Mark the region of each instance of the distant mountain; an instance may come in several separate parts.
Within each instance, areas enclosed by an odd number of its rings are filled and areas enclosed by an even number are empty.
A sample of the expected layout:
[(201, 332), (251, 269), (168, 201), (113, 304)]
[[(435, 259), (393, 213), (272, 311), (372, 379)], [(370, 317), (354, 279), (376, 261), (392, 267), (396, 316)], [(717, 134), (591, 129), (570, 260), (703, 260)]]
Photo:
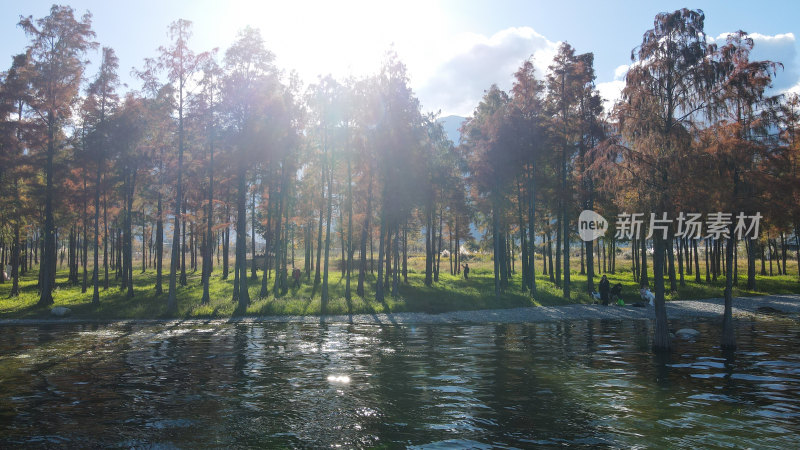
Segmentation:
[(467, 119), (464, 117), (452, 115), (451, 116), (443, 117), (438, 119), (438, 122), (442, 123), (445, 131), (448, 137), (454, 144), (454, 145), (458, 145), (460, 140), (460, 134), (459, 129), (463, 123)]

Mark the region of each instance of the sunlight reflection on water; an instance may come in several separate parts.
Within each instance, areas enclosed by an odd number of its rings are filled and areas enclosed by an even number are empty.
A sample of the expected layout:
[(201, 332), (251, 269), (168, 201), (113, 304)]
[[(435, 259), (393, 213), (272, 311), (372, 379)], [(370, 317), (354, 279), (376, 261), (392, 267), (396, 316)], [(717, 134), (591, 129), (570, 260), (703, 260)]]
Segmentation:
[(578, 445), (624, 447), (704, 447), (709, 446), (792, 447), (800, 430), (800, 356), (796, 351), (800, 328), (796, 322), (737, 322), (738, 352), (726, 355), (719, 349), (718, 321), (673, 322), (673, 328), (692, 327), (702, 332), (695, 341), (676, 341), (676, 351), (664, 358), (650, 353), (652, 325), (649, 321), (598, 321), (503, 325), (407, 326), (290, 324), (215, 324), (164, 328), (153, 325), (92, 325), (0, 327), (0, 447), (35, 445), (167, 447), (175, 446), (330, 447), (416, 446), (433, 447), (469, 446), (479, 448)]

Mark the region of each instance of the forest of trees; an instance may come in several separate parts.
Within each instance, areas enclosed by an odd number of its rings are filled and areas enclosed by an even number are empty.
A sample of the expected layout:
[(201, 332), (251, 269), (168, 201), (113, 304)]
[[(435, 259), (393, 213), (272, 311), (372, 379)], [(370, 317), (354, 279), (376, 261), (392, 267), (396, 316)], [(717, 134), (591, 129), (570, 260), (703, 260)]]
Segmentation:
[[(410, 247), (425, 247), (425, 285), (438, 283), (443, 249), (454, 259), (446, 270), (460, 271), (460, 246), (471, 237), (471, 224), (483, 229), (494, 263), (494, 290), (498, 296), (510, 287), (512, 258), (521, 261), (521, 289), (535, 297), (537, 264), (568, 299), (571, 289), (571, 252), (580, 249), (587, 293), (593, 291), (600, 251), (615, 255), (613, 231), (597, 242), (577, 239), (577, 214), (589, 208), (611, 219), (621, 212), (712, 213), (717, 211), (763, 215), (759, 240), (745, 240), (748, 288), (755, 289), (756, 260), (782, 251), (777, 272), (786, 271), (788, 240), (800, 231), (800, 144), (796, 139), (800, 110), (798, 95), (766, 96), (772, 80), (782, 69), (780, 62), (750, 60), (753, 42), (745, 32), (732, 33), (722, 45), (710, 44), (703, 33), (704, 13), (685, 9), (658, 15), (633, 52), (621, 100), (608, 112), (594, 84), (593, 56), (562, 43), (545, 74), (535, 73), (532, 60), (521, 61), (509, 93), (491, 85), (463, 126), (461, 142), (451, 143), (435, 114), (425, 113), (410, 87), (405, 66), (393, 52), (387, 53), (380, 72), (364, 78), (337, 80), (327, 75), (308, 87), (279, 68), (257, 29), (244, 28), (228, 50), (195, 51), (191, 45), (192, 23), (179, 19), (169, 26), (169, 41), (135, 71), (142, 88), (122, 93), (116, 52), (95, 42), (89, 13), (78, 18), (69, 6), (53, 6), (45, 18), (22, 17), (18, 24), (30, 39), (0, 80), (0, 267), (10, 266), (11, 296), (19, 294), (19, 276), (39, 264), (40, 305), (52, 305), (59, 247), (66, 250), (70, 281), (93, 293), (92, 302), (100, 302), (100, 291), (116, 285), (134, 297), (135, 263), (156, 270), (155, 291), (174, 313), (177, 290), (187, 283), (187, 270), (201, 270), (206, 303), (214, 264), (221, 259), (221, 278), (234, 277), (233, 300), (243, 309), (250, 303), (248, 284), (260, 283), (260, 296), (287, 292), (295, 249), (325, 308), (330, 270), (341, 270), (347, 296), (394, 296), (405, 281)], [(735, 220), (726, 239), (692, 239), (654, 234), (650, 263), (645, 238), (632, 240), (634, 278), (644, 286), (652, 281), (656, 298), (656, 347), (670, 347), (663, 296), (692, 275), (701, 283), (698, 244), (706, 248), (706, 280), (735, 272)], [(732, 275), (726, 278), (726, 323), (730, 323)], [(86, 73), (87, 58), (98, 50), (97, 73)], [(374, 288), (367, 289), (367, 273), (377, 272)], [(732, 327), (727, 326), (728, 343), (733, 346)]]

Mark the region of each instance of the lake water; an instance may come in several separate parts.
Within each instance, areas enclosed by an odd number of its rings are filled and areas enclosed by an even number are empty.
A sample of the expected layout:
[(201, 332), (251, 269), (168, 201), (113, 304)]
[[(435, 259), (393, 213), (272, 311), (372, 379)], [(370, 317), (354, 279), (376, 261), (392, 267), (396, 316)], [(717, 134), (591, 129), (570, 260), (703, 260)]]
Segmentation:
[(100, 325), (0, 326), (0, 447), (24, 446), (293, 447), (341, 446), (346, 448), (379, 446), (464, 447), (517, 447), (574, 445), (624, 447), (797, 447), (800, 430), (800, 323), (737, 321), (739, 351), (725, 355), (719, 348), (718, 321), (671, 322), (671, 328), (694, 327), (703, 333), (696, 341), (677, 341), (677, 349), (668, 357), (658, 358), (649, 351), (652, 322), (642, 321), (583, 321), (519, 325), (407, 326), (320, 324)]

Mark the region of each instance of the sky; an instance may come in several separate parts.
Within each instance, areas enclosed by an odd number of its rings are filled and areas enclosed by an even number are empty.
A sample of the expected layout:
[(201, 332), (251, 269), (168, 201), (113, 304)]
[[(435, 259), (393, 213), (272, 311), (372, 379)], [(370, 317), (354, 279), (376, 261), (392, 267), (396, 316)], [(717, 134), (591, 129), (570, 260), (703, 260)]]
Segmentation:
[[(469, 116), (485, 91), (495, 82), (502, 89), (510, 89), (514, 72), (528, 57), (533, 57), (537, 75), (542, 79), (560, 42), (569, 42), (579, 53), (594, 52), (597, 88), (609, 104), (619, 95), (632, 51), (641, 41), (643, 33), (652, 27), (655, 14), (685, 7), (704, 10), (706, 35), (722, 43), (725, 33), (744, 30), (755, 39), (752, 59), (769, 59), (785, 65), (775, 78), (772, 93), (800, 90), (800, 21), (800, 1), (747, 1), (737, 0), (703, 1), (691, 4), (668, 1), (596, 1), (549, 0), (508, 1), (454, 0), (430, 1), (298, 1), (140, 0), (135, 2), (78, 0), (69, 3), (79, 15), (90, 10), (97, 42), (113, 48), (120, 59), (120, 77), (132, 90), (141, 88), (130, 69), (142, 67), (145, 58), (157, 56), (157, 47), (168, 44), (167, 29), (170, 22), (182, 18), (194, 22), (190, 47), (197, 52), (218, 48), (221, 56), (241, 29), (248, 25), (259, 28), (267, 46), (276, 56), (276, 64), (287, 73), (294, 70), (307, 85), (328, 74), (337, 78), (360, 77), (377, 73), (388, 49), (393, 48), (407, 66), (411, 84), (424, 110), (449, 115)], [(53, 3), (31, 0), (24, 2), (0, 1), (0, 54), (8, 58), (0, 68), (10, 67), (12, 55), (23, 51), (29, 40), (17, 25), (21, 16), (44, 17)], [(87, 56), (94, 61), (99, 60), (99, 50)], [(96, 70), (96, 64), (86, 70), (90, 78)]]

